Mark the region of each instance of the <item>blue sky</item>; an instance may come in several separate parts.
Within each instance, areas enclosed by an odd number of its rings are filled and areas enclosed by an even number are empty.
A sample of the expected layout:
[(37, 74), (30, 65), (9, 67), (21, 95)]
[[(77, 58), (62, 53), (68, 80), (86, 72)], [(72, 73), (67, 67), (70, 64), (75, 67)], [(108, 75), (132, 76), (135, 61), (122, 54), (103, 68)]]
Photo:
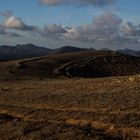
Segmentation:
[[(79, 45), (82, 47), (88, 46), (89, 47), (95, 46), (101, 47), (108, 46), (108, 43), (98, 43), (98, 40), (95, 44), (95, 37), (93, 42), (85, 39), (73, 39), (71, 35), (64, 34), (71, 37), (60, 39), (56, 39), (56, 35), (52, 35), (52, 31), (48, 30), (51, 29), (55, 26), (48, 28), (45, 26), (55, 24), (71, 28), (75, 28), (77, 34), (82, 32), (84, 34), (83, 30), (76, 28), (81, 27), (85, 25), (90, 25), (99, 17), (104, 13), (112, 13), (118, 16), (118, 17), (124, 21), (121, 23), (129, 21), (134, 25), (132, 26), (137, 26), (140, 22), (140, 15), (139, 17), (140, 9), (140, 0), (117, 0), (112, 4), (108, 4), (103, 6), (97, 5), (92, 4), (79, 6), (73, 3), (69, 4), (50, 5), (41, 3), (40, 0), (1, 0), (0, 9), (0, 13), (7, 11), (11, 11), (13, 16), (23, 22), (24, 24), (40, 28), (41, 35), (32, 36), (32, 34), (37, 34), (33, 32), (30, 33), (22, 28), (21, 30), (14, 27), (14, 28), (6, 26), (7, 27), (3, 27), (3, 24), (7, 22), (4, 16), (0, 15), (0, 24), (5, 31), (19, 34), (23, 37), (11, 36), (7, 36), (0, 33), (0, 45), (6, 44), (10, 44), (14, 45), (20, 43), (34, 43), (38, 45), (55, 48), (64, 45)], [(134, 49), (139, 49), (139, 44), (132, 41), (120, 42), (119, 43), (115, 41), (115, 43), (112, 43), (112, 49), (117, 49), (117, 43), (119, 47), (119, 45), (128, 47), (133, 46)], [(47, 30), (46, 32), (42, 31), (44, 28)], [(59, 36), (60, 36), (60, 33), (55, 33)], [(58, 28), (58, 26), (56, 31), (60, 31)], [(48, 35), (50, 32), (51, 36)], [(89, 33), (87, 36), (89, 37)], [(93, 0), (88, 0), (91, 1)], [(54, 29), (53, 32), (54, 34)], [(62, 36), (62, 31), (61, 34)]]

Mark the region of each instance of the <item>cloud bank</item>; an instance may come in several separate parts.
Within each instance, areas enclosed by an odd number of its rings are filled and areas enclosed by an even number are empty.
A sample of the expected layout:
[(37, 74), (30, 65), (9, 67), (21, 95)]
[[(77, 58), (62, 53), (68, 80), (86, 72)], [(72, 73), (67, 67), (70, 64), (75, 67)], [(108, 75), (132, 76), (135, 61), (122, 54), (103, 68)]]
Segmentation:
[(17, 34), (17, 33), (5, 31), (7, 30), (0, 24), (0, 35), (3, 35), (9, 37), (21, 37), (21, 35)]
[(53, 25), (45, 25), (43, 29), (44, 30), (40, 30), (41, 35), (47, 37), (51, 37), (57, 39), (61, 39), (59, 38), (63, 37), (63, 34), (67, 33), (67, 32), (64, 26), (56, 24), (51, 24)]
[(22, 20), (23, 19), (13, 16), (13, 13), (10, 11), (5, 11), (1, 13), (0, 14), (0, 15), (4, 17), (5, 19), (3, 25), (4, 28), (11, 29), (19, 30), (24, 31), (32, 31), (36, 30), (36, 27), (34, 26), (25, 24)]
[(26, 31), (34, 31), (36, 27), (34, 26), (28, 25), (24, 23), (21, 19), (14, 16), (9, 16), (9, 18), (8, 16), (4, 22), (4, 27), (6, 28), (19, 30)]
[(104, 13), (101, 15), (96, 17), (91, 24), (81, 26), (73, 27), (67, 27), (60, 25), (55, 24), (53, 25), (45, 25), (43, 29), (40, 30), (41, 36), (44, 37), (49, 37), (57, 39), (61, 39), (66, 40), (64, 39), (76, 41), (87, 42), (94, 43), (92, 42), (101, 43), (116, 43), (129, 42), (137, 43), (137, 41), (140, 36), (140, 26), (134, 26), (133, 23), (129, 22), (125, 22), (119, 17), (115, 14), (106, 12), (108, 13)]
[(21, 36), (18, 34), (13, 32), (9, 32), (9, 30), (15, 30), (27, 32), (31, 34), (31, 36), (38, 37), (47, 38), (58, 39), (62, 41), (67, 40), (78, 41), (83, 42), (94, 43), (109, 43), (107, 44), (114, 43), (139, 43), (140, 39), (140, 25), (135, 25), (131, 22), (129, 21), (125, 22), (124, 20), (114, 13), (110, 12), (106, 12), (94, 18), (94, 20), (89, 24), (81, 26), (73, 27), (65, 27), (64, 25), (56, 24), (44, 25), (44, 27), (43, 28), (32, 25), (29, 25), (24, 22), (21, 18), (15, 17), (10, 11), (6, 11), (2, 13), (0, 13), (0, 15), (5, 17), (4, 20), (3, 24), (0, 24), (0, 35), (15, 36)]
[(115, 0), (40, 0), (41, 3), (49, 6), (65, 5), (82, 6), (92, 5), (97, 6), (101, 6), (113, 4)]
[(120, 37), (119, 32), (121, 31), (119, 30), (122, 22), (122, 19), (117, 16), (116, 14), (110, 13), (105, 13), (95, 18), (92, 24), (81, 26), (74, 28), (70, 29), (65, 35), (66, 39), (67, 38), (78, 40), (90, 42), (95, 42), (104, 41), (102, 42), (109, 41), (118, 40)]
[(9, 30), (15, 30), (24, 31), (31, 32), (37, 34), (38, 30), (38, 27), (31, 25), (26, 24), (24, 21), (21, 20), (23, 19), (13, 16), (13, 13), (10, 11), (3, 11), (5, 12), (1, 12), (0, 15), (1, 16), (5, 17), (4, 18), (3, 24), (0, 24), (0, 35), (3, 35), (11, 37), (21, 37), (21, 35), (17, 33), (13, 32), (9, 32)]

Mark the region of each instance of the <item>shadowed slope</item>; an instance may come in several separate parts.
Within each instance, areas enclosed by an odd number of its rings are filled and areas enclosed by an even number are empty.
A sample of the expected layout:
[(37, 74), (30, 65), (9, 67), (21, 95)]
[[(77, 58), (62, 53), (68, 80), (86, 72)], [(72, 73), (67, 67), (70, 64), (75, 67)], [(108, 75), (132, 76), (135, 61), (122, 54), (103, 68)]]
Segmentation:
[(23, 45), (9, 46), (0, 46), (0, 61), (5, 61), (14, 60), (23, 59), (27, 58), (38, 57), (46, 55), (51, 52), (51, 49), (46, 48), (42, 47), (39, 47), (32, 44), (25, 44), (27, 45)]
[(116, 76), (120, 76), (131, 75), (140, 73), (140, 58), (135, 57), (126, 55), (119, 53), (108, 51), (98, 51), (94, 52), (84, 52), (72, 53), (62, 54), (52, 55), (36, 59), (33, 59), (25, 61), (21, 61), (11, 72), (12, 72), (17, 75), (23, 75), (28, 77), (49, 78), (61, 76), (70, 77), (91, 77), (89, 78), (95, 77)]

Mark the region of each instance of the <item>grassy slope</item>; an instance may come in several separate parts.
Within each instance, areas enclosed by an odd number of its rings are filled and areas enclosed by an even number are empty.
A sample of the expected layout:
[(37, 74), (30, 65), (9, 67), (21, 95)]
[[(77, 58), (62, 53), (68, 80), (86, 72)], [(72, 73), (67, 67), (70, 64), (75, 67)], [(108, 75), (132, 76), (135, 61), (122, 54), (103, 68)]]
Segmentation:
[(110, 52), (99, 51), (97, 52), (85, 52), (71, 53), (65, 54), (51, 55), (47, 55), (49, 56), (33, 59), (29, 59), (21, 61), (12, 61), (0, 63), (1, 69), (0, 67), (0, 71), (4, 72), (5, 77), (7, 78), (11, 76), (16, 79), (21, 78), (48, 78), (65, 77), (63, 76), (70, 77), (101, 77), (110, 76), (127, 75), (131, 75), (140, 73), (140, 59), (135, 57), (123, 55), (121, 54)]

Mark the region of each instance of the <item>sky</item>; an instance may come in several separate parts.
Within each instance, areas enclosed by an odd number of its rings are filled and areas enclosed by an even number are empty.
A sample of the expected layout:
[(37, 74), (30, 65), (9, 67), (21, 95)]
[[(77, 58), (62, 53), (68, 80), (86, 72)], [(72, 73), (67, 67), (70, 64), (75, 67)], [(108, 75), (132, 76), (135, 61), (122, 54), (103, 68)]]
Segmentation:
[(76, 0), (23, 0), (0, 0), (0, 45), (11, 45), (32, 43), (36, 45), (51, 48), (55, 48), (67, 45), (72, 46), (94, 48), (98, 49), (102, 48), (117, 49), (124, 49), (126, 48), (140, 50), (140, 15), (139, 17), (140, 9), (140, 0)]

